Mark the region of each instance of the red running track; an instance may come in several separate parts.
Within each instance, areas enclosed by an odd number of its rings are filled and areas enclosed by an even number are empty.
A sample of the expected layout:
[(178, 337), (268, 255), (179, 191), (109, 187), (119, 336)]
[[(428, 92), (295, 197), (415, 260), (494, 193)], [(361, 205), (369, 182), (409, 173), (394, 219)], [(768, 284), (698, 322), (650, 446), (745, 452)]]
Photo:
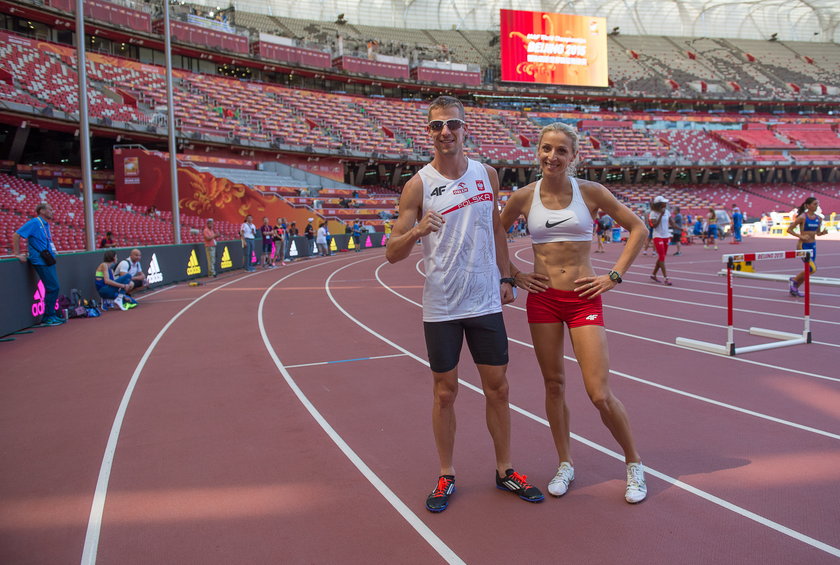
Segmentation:
[[(634, 507), (623, 502), (623, 465), (615, 444), (587, 398), (567, 343), (568, 402), (571, 410), (576, 479), (567, 495), (532, 505), (494, 488), (493, 457), (476, 373), (465, 351), (457, 409), (459, 422), (456, 450), (458, 490), (446, 512), (433, 516), (423, 504), (436, 479), (437, 463), (430, 426), (431, 389), (419, 308), (423, 280), (419, 249), (405, 262), (388, 266), (380, 249), (301, 262), (279, 269), (222, 277), (199, 287), (179, 285), (145, 295), (138, 309), (42, 329), (0, 345), (0, 445), (4, 463), (0, 483), (0, 562), (5, 563), (506, 563), (837, 563), (840, 556), (840, 531), (836, 502), (840, 496), (840, 377), (837, 373), (840, 289), (814, 286), (812, 327), (815, 343), (727, 358), (675, 346), (677, 336), (720, 342), (725, 339), (724, 280), (718, 274), (722, 252), (783, 249), (788, 240), (756, 240), (714, 251), (686, 245), (683, 256), (667, 258), (673, 288), (648, 281), (653, 258), (641, 256), (619, 287), (604, 297), (614, 389), (626, 406), (648, 471), (649, 499)], [(514, 459), (517, 469), (543, 490), (558, 465), (544, 417), (542, 385), (520, 299), (504, 310), (509, 336)], [(784, 283), (736, 279), (735, 323), (741, 330), (751, 325), (800, 332), (802, 301), (787, 295)], [(840, 278), (840, 242), (820, 242), (820, 275)], [(511, 254), (522, 269), (533, 257), (527, 239), (511, 244)], [(613, 245), (593, 260), (599, 271), (611, 267), (620, 247)], [(786, 272), (797, 263), (760, 264), (759, 270)], [(762, 341), (738, 330), (738, 345)]]

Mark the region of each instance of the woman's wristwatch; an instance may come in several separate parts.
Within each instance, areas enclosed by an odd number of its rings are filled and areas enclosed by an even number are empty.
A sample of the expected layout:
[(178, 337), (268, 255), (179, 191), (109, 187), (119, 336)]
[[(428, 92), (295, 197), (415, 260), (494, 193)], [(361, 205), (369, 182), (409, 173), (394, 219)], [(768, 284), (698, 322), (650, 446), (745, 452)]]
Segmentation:
[(515, 278), (511, 277), (505, 277), (500, 279), (500, 284), (509, 283), (512, 287), (515, 286)]
[(622, 282), (622, 278), (620, 274), (616, 271), (612, 270), (608, 272), (609, 279), (616, 283), (620, 283)]

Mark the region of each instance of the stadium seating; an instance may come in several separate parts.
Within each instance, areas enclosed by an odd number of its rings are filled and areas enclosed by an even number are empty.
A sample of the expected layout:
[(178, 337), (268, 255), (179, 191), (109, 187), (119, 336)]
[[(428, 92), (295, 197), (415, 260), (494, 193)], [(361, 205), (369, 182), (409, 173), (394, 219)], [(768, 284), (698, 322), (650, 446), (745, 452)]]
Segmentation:
[[(176, 71), (175, 115), (178, 129), (189, 137), (267, 148), (275, 144), (299, 147), (312, 151), (362, 154), (412, 155), (423, 160), (431, 153), (423, 104), (386, 99), (366, 98), (296, 89), (181, 71)], [(739, 161), (759, 158), (763, 161), (829, 161), (840, 152), (840, 138), (825, 122), (806, 129), (787, 117), (785, 124), (766, 126), (779, 120), (777, 115), (732, 116), (730, 122), (748, 126), (737, 130), (692, 130), (688, 133), (669, 133), (637, 127), (612, 128), (622, 116), (618, 113), (605, 113), (602, 119), (582, 121), (581, 160), (672, 157), (715, 162), (722, 160)], [(163, 70), (159, 67), (92, 53), (88, 57), (90, 113), (95, 118), (158, 126), (165, 125), (165, 116), (159, 110), (166, 105)], [(57, 45), (54, 52), (11, 42), (0, 47), (0, 54), (6, 54), (8, 69), (16, 81), (14, 85), (0, 83), (0, 95), (39, 108), (49, 104), (72, 115), (77, 103), (75, 60), (72, 51)], [(467, 155), (502, 163), (532, 161), (542, 113), (467, 108), (469, 127)], [(686, 40), (685, 45), (698, 51), (697, 59), (688, 58), (675, 47), (649, 39), (632, 45), (661, 54), (682, 53), (682, 67), (699, 75), (700, 48), (705, 40)], [(645, 58), (635, 59), (624, 53), (615, 69), (627, 79), (642, 68), (633, 66)]]
[[(9, 42), (0, 46), (0, 55), (8, 69), (26, 92), (23, 103), (30, 97), (40, 100), (36, 107), (50, 106), (69, 114), (78, 113), (78, 79), (74, 68), (76, 64), (75, 57), (62, 56)], [(122, 105), (93, 87), (89, 91), (89, 114), (95, 118), (106, 118), (112, 121), (147, 123), (148, 117), (134, 107)]]
[(617, 157), (661, 157), (667, 155), (667, 149), (654, 137), (645, 131), (631, 127), (626, 122), (586, 121), (581, 123), (580, 127), (582, 131), (587, 131), (591, 137), (597, 140), (602, 152)]
[(722, 139), (731, 142), (733, 145), (745, 148), (764, 149), (779, 149), (783, 150), (796, 149), (796, 145), (790, 142), (781, 139), (768, 129), (751, 129), (747, 130), (727, 130), (718, 132), (717, 135)]
[[(55, 209), (51, 230), (57, 249), (62, 252), (85, 249), (84, 209), (82, 200), (59, 190), (49, 189), (29, 181), (5, 174), (0, 174), (0, 254), (10, 254), (12, 233), (33, 215), (35, 207), (42, 202), (47, 202)], [(118, 246), (124, 247), (128, 246), (173, 243), (171, 212), (163, 212), (150, 216), (147, 208), (114, 201), (101, 201), (96, 203), (94, 218), (97, 245), (106, 232), (111, 231)], [(181, 214), (181, 238), (184, 243), (197, 243), (203, 241), (201, 230), (204, 226), (204, 218)], [(239, 226), (223, 221), (216, 221), (216, 227), (228, 240), (238, 237)]]
[(840, 138), (834, 130), (827, 124), (782, 124), (775, 126), (775, 130), (786, 137), (791, 141), (798, 144), (801, 148), (808, 149), (836, 149), (840, 144)]
[(702, 130), (665, 130), (658, 133), (659, 137), (675, 154), (683, 156), (695, 162), (735, 162), (744, 155), (736, 153), (730, 145), (722, 143), (719, 139)]

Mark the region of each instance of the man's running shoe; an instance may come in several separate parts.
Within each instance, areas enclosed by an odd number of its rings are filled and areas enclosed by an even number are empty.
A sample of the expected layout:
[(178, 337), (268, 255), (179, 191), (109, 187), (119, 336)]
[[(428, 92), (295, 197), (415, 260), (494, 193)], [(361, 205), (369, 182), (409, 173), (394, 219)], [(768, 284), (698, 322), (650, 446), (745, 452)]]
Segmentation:
[(135, 308), (139, 305), (135, 302), (124, 302), (124, 305), (127, 310)]
[(629, 503), (634, 504), (640, 502), (646, 498), (647, 491), (644, 473), (644, 468), (641, 462), (636, 463), (631, 463), (627, 465), (627, 483), (625, 495), (625, 500)]
[(559, 467), (555, 476), (549, 483), (548, 488), (548, 492), (553, 495), (558, 497), (564, 495), (568, 490), (570, 484), (574, 479), (574, 469), (571, 464), (567, 462), (563, 462)]
[(53, 315), (43, 317), (39, 325), (40, 326), (58, 326), (64, 324), (65, 320), (54, 315)]
[(453, 475), (443, 475), (439, 477), (436, 487), (428, 496), (426, 502), (426, 506), (429, 511), (436, 513), (444, 511), (447, 507), (449, 497), (455, 492), (455, 480)]
[(137, 304), (137, 302), (134, 298), (127, 294), (123, 296), (124, 303), (129, 304)]
[(540, 502), (544, 499), (544, 495), (535, 487), (527, 483), (527, 476), (518, 474), (512, 469), (507, 469), (505, 477), (500, 477), (496, 470), (496, 485), (498, 489), (505, 490), (516, 494), (524, 500), (535, 503)]

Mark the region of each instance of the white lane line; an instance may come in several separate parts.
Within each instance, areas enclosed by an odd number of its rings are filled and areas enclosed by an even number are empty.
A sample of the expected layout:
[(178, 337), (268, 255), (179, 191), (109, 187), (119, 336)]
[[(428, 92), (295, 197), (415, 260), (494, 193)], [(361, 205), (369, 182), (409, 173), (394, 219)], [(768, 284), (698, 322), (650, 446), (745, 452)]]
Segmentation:
[(176, 320), (188, 310), (203, 299), (226, 286), (253, 276), (255, 273), (242, 276), (211, 290), (196, 298), (172, 317), (157, 334), (139, 361), (125, 390), (113, 422), (105, 450), (99, 473), (89, 516), (81, 561), (82, 565), (93, 565), (96, 561), (98, 547), (102, 524), (102, 519), (112, 467), (124, 417), (129, 403), (140, 376), (149, 358), (159, 342)]
[(403, 354), (393, 354), (391, 355), (384, 355), (360, 358), (349, 359), (328, 361), (317, 362), (293, 365), (285, 365), (286, 369), (305, 367), (326, 365), (367, 360), (376, 360), (404, 356)]
[(777, 364), (770, 364), (766, 363), (734, 356), (725, 356), (715, 353), (705, 352), (668, 342), (615, 330), (607, 329), (607, 332), (662, 345), (684, 349), (688, 351), (710, 355), (723, 359), (735, 362), (745, 363), (772, 369), (781, 370), (787, 373), (791, 373), (836, 382), (840, 382), (840, 378), (833, 377), (785, 367), (782, 367)]
[[(450, 548), (389, 488), (385, 482), (376, 475), (327, 421), (298, 386), (276, 353), (265, 330), (263, 315), (264, 305), (269, 292), (277, 285), (295, 273), (282, 278), (266, 289), (259, 303), (258, 316), (259, 329), (265, 346), (275, 365), (287, 384), (310, 414), (349, 460), (373, 486), (392, 506), (438, 554), (450, 564), (464, 564), (463, 560)], [(346, 313), (335, 301), (329, 287), (331, 279), (344, 268), (369, 259), (363, 259), (336, 269), (328, 278), (325, 284), (325, 290), (332, 301), (339, 309)]]
[(804, 425), (733, 405), (657, 383), (645, 380), (622, 372), (616, 371), (611, 369), (609, 373), (653, 387), (710, 404), (780, 424), (837, 440), (840, 440), (840, 435), (819, 429)]
[[(840, 558), (840, 549), (764, 517), (670, 476), (645, 466), (649, 474), (721, 507), (789, 537)], [(360, 327), (383, 341), (404, 352), (428, 367), (428, 362), (409, 352), (370, 328), (348, 313), (330, 296), (330, 298), (340, 311)], [(576, 434), (570, 433), (572, 438), (600, 452), (620, 461), (624, 462), (624, 455), (603, 446)], [(549, 423), (544, 419), (511, 403), (511, 409), (527, 417), (548, 427)], [(483, 395), (480, 389), (458, 378), (458, 382)], [(384, 264), (376, 269), (377, 280), (387, 288), (379, 276), (379, 271)], [(413, 304), (418, 304), (407, 298), (403, 299)], [(521, 344), (525, 342), (511, 340)]]
[(139, 301), (163, 292), (176, 288), (176, 285), (173, 284), (154, 291), (146, 292), (138, 296), (134, 298)]

